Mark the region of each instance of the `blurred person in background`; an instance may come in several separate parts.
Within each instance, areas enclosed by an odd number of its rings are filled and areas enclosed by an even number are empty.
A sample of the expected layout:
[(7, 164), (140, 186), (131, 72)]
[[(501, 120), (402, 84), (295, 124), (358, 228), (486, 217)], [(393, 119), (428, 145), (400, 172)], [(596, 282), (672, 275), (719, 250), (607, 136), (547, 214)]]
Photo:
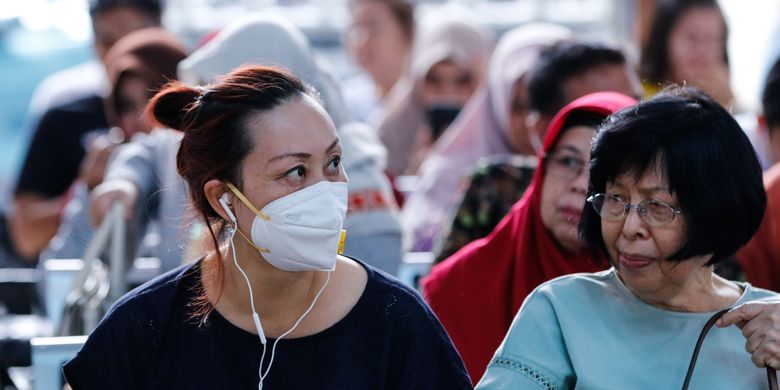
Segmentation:
[[(488, 153), (481, 149), (479, 140), (484, 134), (470, 135), (469, 122), (459, 120), (453, 124), (453, 130), (464, 124), (464, 129), (460, 135), (453, 133), (442, 139), (442, 148), (435, 146), (428, 163), (423, 166), (421, 182), (418, 192), (411, 195), (402, 212), (402, 223), (414, 236), (412, 250), (433, 251), (450, 254), (472, 240), (486, 235), (505, 214), (527, 185), (535, 164), (527, 159), (517, 159), (513, 155), (533, 155), (546, 131), (540, 126), (548, 126), (556, 111), (580, 96), (597, 91), (613, 91), (636, 97), (641, 89), (635, 73), (620, 50), (601, 43), (572, 40), (561, 40), (542, 51), (537, 61), (530, 61), (525, 89), (518, 89), (518, 103), (525, 103), (511, 109), (519, 112), (510, 116), (514, 124), (509, 138), (502, 132), (495, 133), (493, 142), (499, 141), (504, 150), (494, 149)], [(492, 161), (504, 167), (488, 170), (496, 175), (486, 180), (477, 179), (476, 187), (465, 200), (469, 177), (477, 169), (479, 158), (487, 165)], [(467, 164), (451, 162), (462, 161), (471, 156)], [(457, 210), (460, 205), (465, 205), (466, 210)], [(452, 238), (448, 238), (452, 229)]]
[(763, 112), (759, 119), (760, 124), (759, 128), (767, 133), (769, 154), (774, 165), (764, 173), (764, 184), (767, 195), (767, 206), (760, 227), (752, 238), (737, 254), (737, 259), (744, 277), (747, 281), (756, 286), (774, 291), (780, 292), (780, 57), (772, 66), (765, 81), (762, 99), (762, 106)]
[(104, 129), (109, 125), (104, 112), (106, 88), (105, 60), (107, 52), (114, 43), (126, 34), (143, 28), (160, 26), (162, 6), (159, 0), (95, 0), (90, 3), (95, 53), (103, 66), (98, 66), (86, 64), (57, 75), (44, 82), (35, 96), (43, 96), (47, 104), (34, 97), (32, 113), (41, 112), (39, 120), (31, 120), (36, 126), (14, 190), (12, 207), (8, 217), (10, 237), (9, 247), (31, 263), (35, 262), (39, 253), (56, 233), (62, 216), (62, 211), (70, 196), (69, 189), (79, 174), (79, 168), (91, 141), (87, 134), (97, 129)]
[(493, 33), (484, 26), (471, 21), (474, 17), (472, 10), (451, 5), (431, 9), (420, 21), (410, 62), (409, 72), (396, 84), (388, 97), (388, 114), (378, 129), (380, 138), (388, 151), (388, 172), (391, 177), (405, 174), (414, 175), (428, 150), (453, 121), (482, 81), (493, 44)]
[[(755, 149), (763, 169), (767, 170), (773, 163), (770, 155), (768, 134), (763, 122), (756, 113), (742, 107), (736, 99), (730, 84), (730, 74), (729, 57), (727, 50), (729, 31), (723, 12), (717, 0), (650, 0), (642, 2), (639, 15), (646, 27), (640, 28), (641, 58), (639, 69), (645, 91), (645, 97), (650, 97), (668, 83), (696, 86), (714, 98), (734, 114), (736, 119), (749, 138)], [(721, 268), (735, 265), (731, 260), (721, 264)], [(729, 277), (739, 277), (736, 273)]]
[(161, 26), (162, 0), (88, 0), (90, 17), (92, 22), (93, 44), (96, 59), (55, 73), (50, 75), (38, 85), (31, 101), (27, 114), (34, 125), (39, 117), (50, 108), (97, 94), (103, 96), (107, 95), (109, 87), (104, 65), (106, 54), (113, 44), (126, 34), (141, 28)]
[(585, 168), (589, 157), (591, 140), (601, 122), (610, 114), (635, 102), (632, 98), (618, 93), (606, 92), (587, 95), (569, 104), (556, 115), (547, 133), (543, 151), (538, 154), (538, 167), (533, 175), (532, 182), (522, 198), (489, 236), (471, 243), (433, 268), (430, 275), (423, 280), (423, 293), (426, 300), (439, 318), (459, 351), (474, 382), (478, 381), (510, 325), (514, 315), (527, 295), (540, 284), (555, 277), (576, 272), (596, 271), (604, 268), (589, 259), (577, 234), (577, 223), (585, 201), (588, 173)]
[[(140, 241), (145, 237), (148, 220), (158, 221), (161, 239), (152, 254), (147, 251), (144, 255), (160, 258), (164, 271), (174, 268), (181, 263), (181, 246), (186, 237), (180, 234), (170, 234), (188, 225), (183, 208), (184, 187), (175, 175), (166, 175), (164, 170), (152, 168), (159, 165), (175, 167), (174, 158), (180, 135), (165, 129), (153, 129), (145, 114), (146, 104), (156, 91), (176, 78), (177, 65), (187, 54), (181, 42), (161, 28), (148, 28), (133, 32), (120, 39), (107, 53), (106, 62), (110, 91), (105, 101), (106, 116), (112, 128), (111, 132), (99, 135), (91, 144), (82, 163), (78, 180), (74, 185), (73, 196), (65, 207), (58, 231), (41, 255), (41, 260), (56, 258), (78, 258), (82, 256), (94, 232), (90, 217), (90, 191), (95, 189), (94, 196), (107, 190), (102, 182), (114, 183), (118, 176), (124, 176), (139, 188), (144, 202), (132, 205), (127, 211), (139, 225), (132, 230)], [(126, 165), (137, 164), (134, 160), (145, 157), (155, 164), (140, 172), (128, 172)], [(158, 152), (150, 143), (169, 144), (174, 146)], [(117, 137), (131, 142), (119, 146), (109, 137)], [(165, 194), (169, 191), (179, 195), (170, 200)], [(170, 138), (171, 142), (159, 141), (158, 138)], [(158, 182), (154, 186), (148, 182)], [(176, 192), (176, 183), (180, 188)]]
[(348, 4), (351, 21), (344, 38), (344, 45), (363, 72), (349, 78), (343, 82), (342, 88), (347, 106), (357, 120), (377, 125), (385, 115), (387, 95), (407, 69), (411, 49), (415, 33), (414, 6), (409, 0), (349, 0)]
[(527, 113), (527, 75), (543, 48), (569, 36), (570, 32), (566, 27), (550, 24), (532, 24), (515, 28), (501, 36), (490, 58), (483, 83), (466, 104), (448, 130), (432, 147), (420, 168), (417, 188), (408, 198), (402, 209), (402, 221), (406, 234), (411, 234), (411, 251), (431, 251), (433, 240), (451, 209), (460, 198), (461, 181), (474, 170), (479, 159), (490, 156), (533, 153), (529, 145), (526, 125)]
[(658, 0), (654, 8), (654, 15), (647, 38), (641, 49), (639, 71), (645, 91), (645, 97), (652, 96), (669, 83), (699, 87), (729, 110), (734, 110), (734, 95), (730, 85), (728, 49), (728, 26), (717, 0)]
[[(563, 41), (544, 51), (527, 78), (530, 91), (526, 91), (526, 116), (530, 133), (526, 132), (524, 149), (533, 151), (533, 145), (538, 138), (539, 126), (548, 125), (555, 109), (559, 110), (568, 102), (582, 95), (599, 90), (618, 91), (631, 96), (639, 96), (639, 83), (624, 56), (619, 50), (601, 44), (571, 41)], [(446, 225), (434, 242), (434, 250), (436, 262), (442, 261), (470, 242), (488, 235), (521, 196), (530, 182), (536, 164), (535, 160), (516, 155), (483, 159), (473, 174), (457, 210), (448, 219)]]
[(528, 83), (529, 105), (529, 131), (531, 145), (537, 153), (541, 148), (541, 141), (554, 115), (564, 106), (578, 97), (597, 91), (611, 91), (638, 98), (642, 95), (642, 87), (633, 64), (629, 62), (623, 51), (615, 46), (599, 41), (575, 40), (560, 41), (543, 52), (530, 74)]

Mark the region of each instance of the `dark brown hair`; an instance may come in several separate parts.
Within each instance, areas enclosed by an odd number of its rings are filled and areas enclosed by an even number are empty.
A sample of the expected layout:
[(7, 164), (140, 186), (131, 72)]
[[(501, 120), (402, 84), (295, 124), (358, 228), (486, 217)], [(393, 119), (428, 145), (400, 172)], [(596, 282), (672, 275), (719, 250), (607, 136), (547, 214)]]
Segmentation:
[[(247, 123), (257, 114), (268, 111), (295, 98), (307, 95), (315, 97), (313, 89), (287, 70), (266, 66), (244, 66), (234, 70), (216, 83), (203, 87), (191, 87), (178, 82), (169, 84), (152, 98), (147, 107), (147, 112), (153, 121), (165, 127), (179, 130), (184, 133), (177, 156), (177, 170), (187, 183), (193, 206), (206, 222), (213, 241), (217, 258), (221, 260), (217, 230), (221, 237), (227, 224), (210, 205), (204, 192), (204, 184), (213, 179), (230, 182), (241, 188), (241, 163), (254, 147)], [(212, 308), (208, 305), (196, 305), (196, 314), (206, 315)], [(207, 304), (205, 294), (201, 294), (200, 301)], [(219, 260), (218, 273), (220, 281), (222, 269)]]
[(149, 95), (170, 81), (176, 79), (177, 64), (187, 56), (184, 46), (171, 34), (160, 28), (144, 28), (130, 33), (119, 40), (107, 53), (105, 61), (111, 89), (105, 101), (105, 111), (110, 124), (116, 126), (120, 125), (119, 118), (123, 109), (118, 93), (127, 77), (131, 75), (138, 77), (143, 80), (149, 91)]

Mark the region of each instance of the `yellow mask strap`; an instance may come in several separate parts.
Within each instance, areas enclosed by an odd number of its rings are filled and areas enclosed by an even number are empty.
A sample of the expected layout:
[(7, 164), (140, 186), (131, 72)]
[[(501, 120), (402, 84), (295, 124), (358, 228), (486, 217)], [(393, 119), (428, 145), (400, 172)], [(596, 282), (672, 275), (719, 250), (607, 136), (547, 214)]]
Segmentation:
[(225, 182), (226, 185), (252, 212), (262, 219), (266, 221), (270, 221), (270, 217), (269, 217), (255, 207), (232, 183)]
[(235, 228), (238, 233), (242, 236), (247, 243), (262, 253), (270, 253), (270, 250), (260, 247), (256, 245), (236, 226)]

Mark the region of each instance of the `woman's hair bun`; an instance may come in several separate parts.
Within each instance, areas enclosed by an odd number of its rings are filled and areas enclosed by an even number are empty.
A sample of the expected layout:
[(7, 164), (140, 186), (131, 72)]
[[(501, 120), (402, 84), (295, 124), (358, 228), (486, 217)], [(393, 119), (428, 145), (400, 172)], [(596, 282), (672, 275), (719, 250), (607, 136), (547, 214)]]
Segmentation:
[(162, 88), (149, 102), (147, 109), (147, 113), (152, 121), (164, 127), (184, 131), (185, 121), (190, 111), (201, 96), (201, 90), (178, 82), (173, 82)]

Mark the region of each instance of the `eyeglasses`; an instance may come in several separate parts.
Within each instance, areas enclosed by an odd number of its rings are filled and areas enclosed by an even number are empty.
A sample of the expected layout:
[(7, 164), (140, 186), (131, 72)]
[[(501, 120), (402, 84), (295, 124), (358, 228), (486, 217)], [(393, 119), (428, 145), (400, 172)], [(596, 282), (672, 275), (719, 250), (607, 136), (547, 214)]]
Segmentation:
[(586, 162), (576, 157), (564, 155), (547, 155), (543, 158), (546, 164), (546, 173), (564, 181), (572, 180), (578, 177), (583, 171), (587, 164)]
[(645, 200), (635, 205), (628, 203), (618, 196), (609, 194), (600, 193), (588, 197), (587, 200), (593, 207), (598, 214), (605, 220), (614, 222), (623, 220), (628, 214), (631, 208), (635, 208), (639, 216), (644, 222), (653, 227), (661, 227), (671, 222), (677, 214), (683, 213), (683, 210), (674, 207), (664, 202), (656, 200)]

